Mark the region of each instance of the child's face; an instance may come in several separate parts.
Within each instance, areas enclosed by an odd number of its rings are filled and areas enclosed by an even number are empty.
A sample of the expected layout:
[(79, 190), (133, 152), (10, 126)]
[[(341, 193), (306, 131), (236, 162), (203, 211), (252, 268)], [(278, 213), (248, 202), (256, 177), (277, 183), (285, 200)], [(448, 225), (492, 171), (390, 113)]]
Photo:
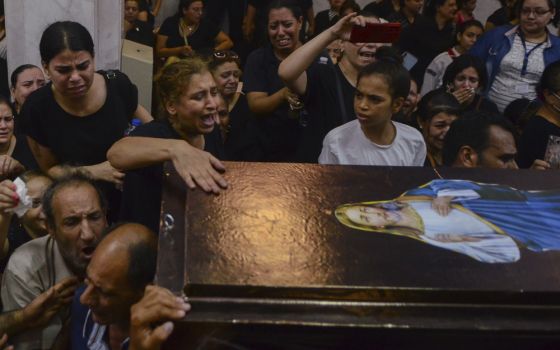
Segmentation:
[(374, 74), (367, 76), (363, 76), (359, 81), (357, 85), (354, 100), (354, 109), (360, 124), (364, 127), (379, 127), (383, 126), (391, 120), (392, 115), (400, 110), (404, 102), (404, 98), (398, 98), (393, 100), (387, 83), (381, 75)]
[(457, 34), (457, 36), (458, 44), (466, 51), (468, 51), (475, 43), (482, 34), (483, 32), (481, 28), (477, 26), (471, 26), (467, 28), (466, 28), (464, 32), (462, 33)]

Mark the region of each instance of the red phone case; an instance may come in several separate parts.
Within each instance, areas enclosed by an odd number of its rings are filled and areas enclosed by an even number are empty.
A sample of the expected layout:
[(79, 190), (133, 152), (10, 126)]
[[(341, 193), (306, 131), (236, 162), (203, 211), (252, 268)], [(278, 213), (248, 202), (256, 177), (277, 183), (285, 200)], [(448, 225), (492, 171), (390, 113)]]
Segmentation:
[(359, 26), (353, 26), (349, 42), (360, 43), (393, 43), (398, 41), (401, 31), (401, 23), (367, 23), (365, 27)]

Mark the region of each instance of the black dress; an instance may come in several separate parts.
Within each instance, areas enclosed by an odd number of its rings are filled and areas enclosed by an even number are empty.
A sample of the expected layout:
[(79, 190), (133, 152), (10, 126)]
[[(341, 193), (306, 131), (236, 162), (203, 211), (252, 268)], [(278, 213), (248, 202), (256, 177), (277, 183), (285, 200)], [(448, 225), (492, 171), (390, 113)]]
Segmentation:
[(526, 125), (519, 143), (518, 152), (518, 165), (522, 168), (529, 168), (536, 159), (544, 159), (545, 154), (548, 143), (549, 135), (560, 136), (560, 127), (550, 122), (541, 116), (537, 115), (531, 118), (530, 118)]
[[(100, 71), (105, 80), (107, 89), (106, 100), (99, 110), (88, 116), (78, 117), (67, 113), (55, 100), (52, 89), (52, 83), (47, 84), (30, 95), (23, 106), (20, 115), (20, 131), (51, 151), (55, 156), (59, 163), (74, 166), (83, 166), (99, 164), (107, 160), (106, 153), (113, 143), (123, 137), (131, 119), (138, 106), (138, 92), (136, 86), (132, 84), (126, 75), (117, 71), (107, 72)], [(100, 181), (99, 183), (108, 197), (109, 205), (109, 221), (116, 221), (120, 199), (120, 193), (112, 183)]]
[[(123, 186), (123, 195), (120, 216), (120, 221), (134, 222), (142, 224), (146, 226), (155, 232), (159, 231), (159, 222), (163, 180), (163, 164), (158, 164), (148, 167), (137, 169), (127, 172), (125, 178)], [(140, 126), (134, 129), (129, 137), (149, 137), (167, 139), (181, 139), (180, 135), (174, 130), (167, 120), (159, 121), (154, 121)], [(212, 133), (205, 135), (205, 151), (209, 152), (217, 158), (223, 159), (224, 155), (223, 144), (220, 135), (219, 128), (215, 127)]]

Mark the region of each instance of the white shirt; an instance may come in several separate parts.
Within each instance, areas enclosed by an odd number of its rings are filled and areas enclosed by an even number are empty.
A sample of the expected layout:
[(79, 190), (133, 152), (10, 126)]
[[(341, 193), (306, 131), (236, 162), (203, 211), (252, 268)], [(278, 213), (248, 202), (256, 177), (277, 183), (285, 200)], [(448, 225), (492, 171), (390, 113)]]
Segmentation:
[[(63, 279), (73, 275), (64, 261), (56, 242), (47, 235), (27, 242), (14, 251), (9, 260), (2, 279), (1, 294), (4, 311), (17, 310), (26, 306), (38, 296)], [(36, 349), (50, 349), (63, 324), (63, 316), (65, 309), (52, 319), (47, 326), (42, 329), (34, 329), (25, 331), (11, 338), (17, 350)]]
[(442, 85), (443, 76), (448, 66), (452, 63), (454, 58), (460, 56), (460, 53), (454, 48), (449, 50), (441, 53), (435, 57), (426, 69), (422, 86), (420, 94), (422, 97), (429, 92), (434, 90), (438, 88)]
[(362, 130), (358, 120), (354, 120), (345, 124), (330, 131), (325, 138), (323, 142), (323, 148), (319, 158), (319, 164), (365, 165), (390, 166), (422, 166), (426, 157), (426, 146), (423, 138), (419, 131), (402, 123), (392, 122), (395, 127), (396, 135), (393, 142), (388, 145), (379, 145), (371, 141), (367, 138)]
[(505, 55), (500, 64), (500, 69), (493, 82), (488, 95), (489, 99), (493, 101), (501, 112), (514, 100), (521, 98), (526, 98), (533, 101), (537, 96), (536, 91), (536, 87), (545, 68), (543, 52), (551, 43), (544, 43), (530, 53), (528, 60), (527, 71), (525, 75), (521, 75), (525, 54), (538, 45), (530, 42), (526, 42), (527, 49), (524, 48), (520, 37), (516, 33), (510, 51)]
[[(520, 257), (519, 249), (511, 237), (504, 234), (497, 233), (489, 224), (467, 211), (463, 211), (453, 208), (446, 217), (440, 215), (431, 207), (432, 201), (412, 201), (407, 202), (421, 217), (424, 224), (424, 233), (419, 238), (426, 243), (467, 255), (479, 261), (487, 263), (508, 263), (517, 261)], [(446, 241), (444, 236), (454, 237), (456, 241)]]

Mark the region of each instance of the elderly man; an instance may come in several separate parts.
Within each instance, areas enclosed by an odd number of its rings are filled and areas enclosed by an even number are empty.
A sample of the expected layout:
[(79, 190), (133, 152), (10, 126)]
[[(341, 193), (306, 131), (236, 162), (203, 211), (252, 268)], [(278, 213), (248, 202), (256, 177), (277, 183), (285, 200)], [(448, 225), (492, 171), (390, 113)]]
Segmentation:
[[(157, 236), (145, 226), (129, 223), (116, 226), (109, 231), (97, 248), (87, 269), (86, 280), (86, 287), (77, 293), (72, 306), (72, 350), (91, 349), (128, 348), (131, 306), (142, 299), (146, 287), (154, 278), (156, 266), (157, 246)], [(136, 334), (141, 339), (135, 338), (131, 341), (133, 348), (142, 348), (155, 342), (149, 338), (145, 329)], [(153, 316), (148, 315), (157, 303), (155, 299), (146, 300), (137, 307), (148, 311), (140, 313), (136, 320)], [(177, 304), (177, 317), (184, 317), (189, 307), (183, 300), (171, 296), (171, 302)], [(158, 330), (154, 330), (156, 338), (170, 333), (170, 323)], [(158, 298), (172, 295), (167, 291), (160, 291)]]
[[(61, 179), (52, 184), (46, 192), (43, 201), (43, 209), (46, 214), (48, 235), (31, 241), (16, 250), (9, 261), (2, 280), (1, 295), (5, 311), (21, 309), (32, 302), (36, 297), (64, 279), (71, 276), (82, 277), (104, 229), (107, 227), (106, 215), (106, 203), (102, 194), (93, 181), (83, 174), (76, 173)], [(18, 349), (50, 349), (68, 314), (63, 310), (53, 318), (45, 329), (24, 332), (11, 339)]]

